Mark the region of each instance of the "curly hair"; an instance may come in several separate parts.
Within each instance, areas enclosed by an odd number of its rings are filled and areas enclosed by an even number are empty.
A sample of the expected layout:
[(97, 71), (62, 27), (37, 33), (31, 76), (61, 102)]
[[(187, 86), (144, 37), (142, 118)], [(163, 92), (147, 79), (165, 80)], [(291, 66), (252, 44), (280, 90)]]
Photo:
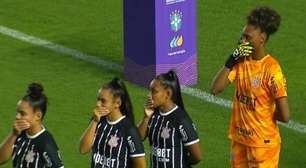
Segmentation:
[(255, 26), (256, 28), (260, 28), (261, 31), (266, 33), (267, 34), (267, 38), (268, 40), (269, 36), (277, 31), (280, 25), (281, 18), (279, 14), (276, 11), (269, 7), (265, 6), (260, 6), (262, 7), (257, 7), (250, 12), (246, 19), (247, 19), (247, 24), (249, 24)]

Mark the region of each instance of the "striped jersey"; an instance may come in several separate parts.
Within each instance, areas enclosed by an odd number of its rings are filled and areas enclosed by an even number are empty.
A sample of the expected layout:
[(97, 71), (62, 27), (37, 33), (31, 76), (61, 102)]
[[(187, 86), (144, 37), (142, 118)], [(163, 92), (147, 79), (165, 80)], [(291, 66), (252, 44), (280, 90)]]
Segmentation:
[(92, 159), (91, 168), (131, 168), (131, 159), (135, 157), (140, 157), (145, 156), (143, 144), (142, 143), (138, 132), (136, 128), (129, 119), (123, 116), (116, 121), (112, 122), (108, 121), (105, 117), (101, 119), (97, 126), (95, 138), (94, 143), (92, 149)]
[(151, 168), (187, 168), (191, 167), (188, 161), (187, 155), (188, 153), (186, 147), (195, 143), (199, 142), (198, 136), (196, 131), (195, 126), (187, 113), (177, 106), (176, 105), (173, 109), (168, 112), (164, 113), (160, 112), (156, 110), (155, 111), (150, 119), (148, 126), (148, 130), (147, 134), (151, 147), (151, 163), (150, 161)]
[(16, 168), (64, 168), (64, 166), (60, 156), (59, 150), (51, 134), (44, 128), (40, 132), (33, 136), (27, 135), (24, 130), (17, 138), (13, 148), (13, 154), (12, 158), (13, 162), (13, 167)]
[(279, 64), (271, 55), (267, 55), (260, 60), (254, 60), (250, 57), (235, 65), (228, 77), (231, 82), (235, 85), (235, 94), (233, 98), (233, 107), (230, 125), (229, 138), (245, 145), (255, 147), (265, 147), (278, 144), (282, 141), (281, 140), (276, 120), (274, 116), (276, 107), (275, 100), (279, 98), (287, 96), (286, 85), (286, 81)]

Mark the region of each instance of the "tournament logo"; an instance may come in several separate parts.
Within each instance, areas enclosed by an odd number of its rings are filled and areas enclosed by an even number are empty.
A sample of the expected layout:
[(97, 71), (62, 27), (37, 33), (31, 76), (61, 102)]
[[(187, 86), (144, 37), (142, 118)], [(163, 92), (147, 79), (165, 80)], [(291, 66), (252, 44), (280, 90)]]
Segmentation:
[(108, 140), (108, 145), (111, 147), (117, 147), (118, 145), (118, 141), (119, 139), (116, 134), (115, 135), (111, 135), (111, 137), (109, 141)]
[(171, 40), (170, 45), (171, 48), (174, 48), (182, 46), (183, 42), (183, 37), (181, 34), (180, 36), (176, 36)]
[(171, 30), (173, 30), (175, 32), (179, 31), (181, 29), (182, 25), (182, 17), (183, 15), (181, 11), (177, 10), (176, 10), (172, 12), (171, 11), (170, 18), (170, 24)]
[(166, 127), (164, 127), (161, 133), (161, 137), (165, 139), (168, 139), (170, 137), (170, 133), (171, 129)]

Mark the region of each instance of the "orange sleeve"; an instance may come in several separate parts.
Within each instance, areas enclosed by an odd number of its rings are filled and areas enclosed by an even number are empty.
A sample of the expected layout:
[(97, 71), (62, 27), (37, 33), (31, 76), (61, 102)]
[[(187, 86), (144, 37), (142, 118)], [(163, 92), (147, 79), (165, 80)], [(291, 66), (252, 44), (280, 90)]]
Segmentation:
[(237, 71), (235, 67), (237, 66), (234, 66), (234, 67), (230, 72), (228, 76), (228, 78), (231, 84), (236, 78), (236, 73)]
[(269, 83), (272, 95), (273, 95), (275, 99), (278, 98), (282, 97), (286, 97), (287, 96), (287, 92), (286, 81), (285, 77), (281, 70), (280, 66), (277, 64), (278, 65), (273, 65), (270, 70), (271, 70), (271, 77)]

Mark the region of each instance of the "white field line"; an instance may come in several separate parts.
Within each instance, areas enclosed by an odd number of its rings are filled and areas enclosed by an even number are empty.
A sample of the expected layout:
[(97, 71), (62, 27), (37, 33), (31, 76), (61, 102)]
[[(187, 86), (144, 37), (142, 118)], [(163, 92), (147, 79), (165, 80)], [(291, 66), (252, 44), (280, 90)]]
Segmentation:
[[(55, 52), (70, 56), (102, 67), (111, 70), (121, 72), (123, 71), (123, 66), (109, 61), (98, 58), (98, 57), (86, 54), (75, 49), (68, 48), (58, 44), (32, 36), (26, 34), (16, 30), (8, 28), (4, 26), (0, 25), (0, 33), (22, 41), (30, 43), (34, 45), (49, 49)], [(186, 87), (182, 87), (182, 92), (190, 96), (195, 97), (204, 101), (228, 108), (231, 108), (232, 101), (228, 100), (214, 96), (206, 92), (196, 88)], [(280, 125), (301, 133), (306, 133), (306, 126), (300, 123), (290, 120), (289, 123), (283, 123), (279, 122)]]

